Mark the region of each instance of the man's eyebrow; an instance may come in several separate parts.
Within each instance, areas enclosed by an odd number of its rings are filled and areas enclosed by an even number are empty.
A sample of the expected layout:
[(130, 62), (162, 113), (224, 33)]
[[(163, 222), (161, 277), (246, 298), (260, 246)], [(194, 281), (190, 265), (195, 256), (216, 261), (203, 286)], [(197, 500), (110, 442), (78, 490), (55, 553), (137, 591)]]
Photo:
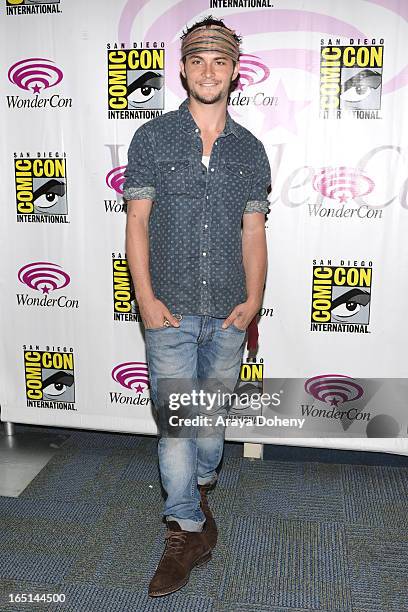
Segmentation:
[[(212, 59), (217, 60), (222, 59), (227, 61), (228, 57), (227, 55), (222, 56), (221, 54), (221, 56), (217, 56), (214, 58)], [(191, 54), (190, 57), (192, 59), (206, 59), (199, 55), (193, 54)]]

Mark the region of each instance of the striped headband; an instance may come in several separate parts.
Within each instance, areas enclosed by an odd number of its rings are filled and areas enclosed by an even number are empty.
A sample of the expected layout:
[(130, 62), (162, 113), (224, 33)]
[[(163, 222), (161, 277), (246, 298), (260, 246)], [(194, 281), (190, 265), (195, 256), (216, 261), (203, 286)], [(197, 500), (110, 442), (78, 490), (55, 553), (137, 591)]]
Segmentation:
[(235, 40), (233, 31), (225, 27), (213, 25), (209, 26), (202, 26), (192, 31), (186, 35), (182, 42), (181, 53), (183, 60), (187, 55), (196, 54), (207, 51), (217, 51), (230, 57), (234, 61), (238, 61), (240, 52), (239, 49), (239, 43)]

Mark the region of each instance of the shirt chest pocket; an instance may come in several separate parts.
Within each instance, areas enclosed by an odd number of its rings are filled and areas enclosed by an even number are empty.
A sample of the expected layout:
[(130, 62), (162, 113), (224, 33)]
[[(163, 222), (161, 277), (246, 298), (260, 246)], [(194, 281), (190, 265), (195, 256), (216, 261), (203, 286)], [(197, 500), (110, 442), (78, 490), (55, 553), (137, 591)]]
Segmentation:
[(158, 162), (160, 183), (160, 190), (163, 195), (180, 195), (189, 193), (190, 181), (190, 175), (191, 169), (189, 160), (176, 160), (171, 162), (167, 161)]
[(236, 192), (245, 197), (250, 189), (252, 185), (254, 174), (254, 170), (249, 166), (239, 162), (231, 162), (225, 161), (224, 171), (227, 181), (227, 188)]
[(235, 180), (243, 182), (247, 182), (252, 179), (254, 173), (253, 169), (249, 166), (238, 162), (225, 162), (225, 170), (227, 174)]

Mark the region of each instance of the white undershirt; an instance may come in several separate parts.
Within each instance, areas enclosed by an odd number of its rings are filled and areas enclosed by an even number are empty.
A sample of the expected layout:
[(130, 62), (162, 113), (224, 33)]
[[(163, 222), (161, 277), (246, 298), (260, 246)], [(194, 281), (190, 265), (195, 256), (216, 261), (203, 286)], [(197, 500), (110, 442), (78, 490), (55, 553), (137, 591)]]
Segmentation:
[(207, 168), (208, 169), (209, 164), (210, 156), (204, 156), (203, 154), (202, 158), (202, 162)]

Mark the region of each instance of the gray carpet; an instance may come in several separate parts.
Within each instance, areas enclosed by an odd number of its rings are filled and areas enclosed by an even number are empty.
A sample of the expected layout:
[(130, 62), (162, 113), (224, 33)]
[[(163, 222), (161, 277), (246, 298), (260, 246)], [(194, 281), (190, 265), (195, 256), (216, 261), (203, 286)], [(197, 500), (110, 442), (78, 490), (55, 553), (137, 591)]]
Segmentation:
[[(124, 612), (156, 610), (166, 612), (408, 612), (408, 468), (322, 464), (317, 462), (251, 461), (241, 458), (242, 445), (227, 444), (219, 483), (210, 498), (220, 529), (219, 543), (209, 564), (193, 570), (188, 586), (171, 596), (154, 600), (147, 598), (147, 585), (162, 552), (165, 527), (161, 521), (162, 495), (158, 474), (154, 438), (59, 429), (58, 433), (69, 433), (70, 437), (50, 462), (18, 498), (0, 497), (1, 544), (0, 555), (0, 612), (31, 610), (61, 610), (72, 612)], [(65, 593), (65, 604), (9, 604), (8, 593)], [(31, 428), (16, 425), (17, 433)]]

